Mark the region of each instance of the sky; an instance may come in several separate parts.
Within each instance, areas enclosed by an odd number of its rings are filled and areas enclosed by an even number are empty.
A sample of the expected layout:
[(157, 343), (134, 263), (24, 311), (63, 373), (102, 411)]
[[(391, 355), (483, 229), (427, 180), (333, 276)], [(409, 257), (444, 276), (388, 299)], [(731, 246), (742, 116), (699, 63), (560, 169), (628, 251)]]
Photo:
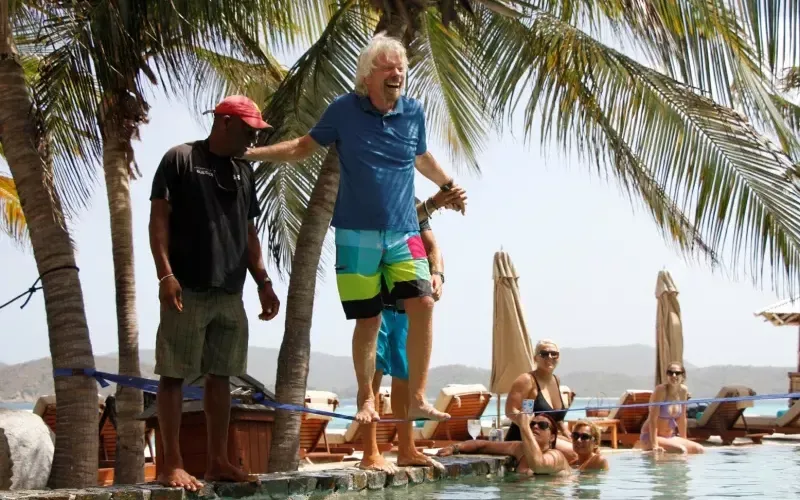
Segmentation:
[[(517, 269), (527, 325), (533, 342), (542, 338), (554, 339), (563, 347), (639, 344), (655, 345), (656, 281), (659, 270), (668, 269), (677, 285), (683, 318), (685, 360), (699, 366), (726, 364), (796, 366), (799, 333), (792, 327), (777, 328), (754, 316), (754, 312), (782, 299), (770, 291), (768, 282), (762, 290), (743, 277), (739, 282), (700, 263), (688, 263), (664, 241), (647, 212), (633, 208), (614, 183), (597, 177), (595, 165), (562, 156), (555, 145), (540, 146), (537, 136), (527, 146), (520, 138), (505, 137), (492, 140), (480, 157), (482, 175), (454, 170), (442, 145), (429, 140), (430, 150), (468, 192), (469, 202), (466, 216), (451, 211), (438, 214), (430, 221), (445, 258), (445, 290), (435, 309), (432, 366), (456, 363), (491, 368), (493, 282), (492, 277), (493, 254), (501, 249), (509, 253)], [(149, 195), (153, 174), (163, 154), (173, 145), (207, 136), (211, 117), (196, 118), (185, 103), (157, 96), (134, 149), (143, 177), (132, 183), (133, 221), (140, 348), (154, 349), (159, 313), (157, 277), (148, 242)], [(80, 214), (72, 228), (94, 354), (115, 353), (117, 340), (109, 216), (101, 174), (89, 208)], [(13, 364), (50, 355), (42, 293), (37, 293), (23, 310), (19, 302), (0, 311), (1, 362)], [(317, 285), (311, 340), (311, 350), (349, 357), (353, 322), (346, 320), (339, 301), (332, 264)], [(33, 257), (0, 235), (0, 260), (3, 264), (0, 304), (29, 288), (38, 275)], [(284, 327), (287, 280), (276, 279), (275, 290), (283, 302), (281, 313), (269, 323), (257, 320), (259, 308), (255, 285), (248, 278), (243, 299), (250, 318), (250, 346), (279, 348)], [(415, 188), (420, 199), (432, 195), (437, 187), (418, 175)], [(0, 159), (0, 171), (9, 171)]]

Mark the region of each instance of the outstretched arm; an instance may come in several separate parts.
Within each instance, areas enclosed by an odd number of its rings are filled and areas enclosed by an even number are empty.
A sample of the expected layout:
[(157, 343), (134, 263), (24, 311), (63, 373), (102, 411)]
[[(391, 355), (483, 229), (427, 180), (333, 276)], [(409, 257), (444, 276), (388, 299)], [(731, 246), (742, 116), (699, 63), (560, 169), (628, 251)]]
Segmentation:
[(288, 162), (296, 162), (301, 161), (309, 157), (321, 147), (309, 134), (298, 138), (277, 143), (272, 145), (253, 148), (247, 150), (243, 158), (250, 161)]

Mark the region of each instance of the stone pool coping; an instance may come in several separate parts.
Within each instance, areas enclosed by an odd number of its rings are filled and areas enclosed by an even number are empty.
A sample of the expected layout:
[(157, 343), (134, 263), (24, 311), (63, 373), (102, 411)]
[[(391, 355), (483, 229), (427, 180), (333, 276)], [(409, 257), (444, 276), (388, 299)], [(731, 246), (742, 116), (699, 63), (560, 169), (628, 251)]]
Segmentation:
[(83, 489), (34, 490), (0, 491), (0, 499), (5, 500), (213, 500), (221, 498), (244, 498), (256, 496), (262, 499), (280, 499), (312, 496), (319, 498), (342, 493), (389, 488), (404, 488), (426, 482), (435, 482), (472, 476), (502, 476), (515, 467), (515, 460), (511, 457), (480, 455), (460, 455), (437, 458), (445, 467), (444, 471), (429, 467), (403, 467), (396, 474), (374, 471), (364, 471), (355, 467), (318, 470), (305, 470), (289, 473), (276, 473), (259, 475), (262, 484), (242, 483), (207, 483), (199, 492), (188, 492), (180, 488), (165, 487), (153, 483), (125, 486), (95, 487)]

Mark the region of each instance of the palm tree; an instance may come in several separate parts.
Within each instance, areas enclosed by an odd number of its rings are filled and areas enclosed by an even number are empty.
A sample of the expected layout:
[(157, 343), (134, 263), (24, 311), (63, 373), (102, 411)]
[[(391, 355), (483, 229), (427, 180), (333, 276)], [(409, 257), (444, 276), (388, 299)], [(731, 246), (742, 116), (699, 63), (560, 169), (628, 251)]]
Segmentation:
[[(48, 117), (40, 113), (31, 95), (22, 62), (14, 43), (9, 0), (0, 0), (0, 122), (3, 150), (16, 186), (30, 232), (30, 238), (38, 270), (41, 276), (47, 317), (53, 368), (94, 369), (94, 360), (84, 310), (83, 298), (71, 240), (67, 228), (61, 196), (54, 182), (53, 158), (44, 126)], [(55, 391), (58, 407), (56, 427), (58, 435), (49, 485), (53, 487), (77, 487), (97, 484), (98, 417), (95, 380), (88, 377), (55, 377)]]
[[(13, 179), (4, 175), (0, 174), (0, 232), (4, 232), (15, 242), (22, 245), (28, 240), (27, 228), (20, 200)], [(0, 151), (0, 156), (2, 156), (2, 151)]]
[[(716, 264), (722, 263), (721, 252), (729, 248), (731, 265), (747, 254), (754, 281), (762, 274), (765, 261), (773, 262), (772, 283), (792, 287), (800, 267), (800, 197), (786, 181), (798, 156), (798, 109), (789, 104), (774, 85), (775, 64), (764, 70), (763, 60), (777, 61), (774, 31), (759, 30), (766, 18), (795, 44), (799, 25), (764, 3), (733, 0), (717, 4), (696, 0), (640, 2), (634, 7), (625, 1), (572, 2), (565, 0), (538, 1), (536, 9), (522, 2), (444, 0), (431, 7), (422, 1), (338, 1), (328, 11), (308, 0), (309, 9), (327, 15), (325, 30), (293, 67), (263, 113), (276, 129), (262, 142), (273, 143), (306, 133), (333, 97), (351, 90), (357, 54), (377, 27), (405, 41), (410, 58), (408, 93), (423, 102), (433, 135), (448, 144), (453, 162), (478, 172), (477, 158), (488, 137), (521, 109), (527, 138), (540, 118), (542, 139), (575, 148), (603, 173), (614, 175), (629, 197), (644, 204), (664, 236), (684, 254), (701, 256)], [(317, 271), (332, 213), (337, 183), (335, 152), (329, 151), (300, 165), (263, 164), (259, 169), (262, 204), (275, 208), (261, 226), (269, 235), (269, 248), (284, 272), (291, 270), (285, 330), (278, 361), (275, 391), (279, 402), (303, 405), (310, 348), (309, 337)], [(292, 470), (297, 468), (297, 440), (281, 439), (272, 443), (271, 469)], [(603, 27), (634, 42), (651, 65), (642, 64), (597, 40)], [(276, 418), (276, 436), (298, 436), (300, 416), (281, 411)], [(778, 146), (764, 138), (767, 133), (777, 138)]]
[[(44, 109), (73, 109), (65, 122), (79, 130), (87, 130), (102, 138), (102, 162), (108, 193), (115, 278), (119, 348), (119, 374), (140, 376), (135, 299), (130, 184), (137, 171), (131, 143), (138, 135), (138, 127), (146, 121), (149, 106), (144, 96), (146, 85), (163, 85), (172, 92), (198, 91), (198, 83), (207, 81), (197, 70), (212, 62), (225, 66), (224, 57), (212, 49), (224, 48), (244, 58), (256, 55), (260, 66), (254, 77), (262, 77), (262, 83), (281, 78), (270, 58), (265, 56), (255, 41), (266, 26), (288, 26), (288, 16), (294, 13), (282, 0), (253, 0), (241, 2), (173, 2), (168, 5), (159, 2), (96, 1), (65, 5), (30, 2), (30, 22), (21, 26), (23, 52), (40, 55), (41, 72), (34, 88)], [(118, 438), (114, 483), (123, 484), (143, 481), (143, 423), (134, 419), (142, 410), (142, 395), (139, 389), (117, 386)], [(271, 30), (271, 36), (280, 36), (281, 30)], [(272, 71), (265, 79), (265, 67)], [(285, 29), (286, 37), (293, 34)]]

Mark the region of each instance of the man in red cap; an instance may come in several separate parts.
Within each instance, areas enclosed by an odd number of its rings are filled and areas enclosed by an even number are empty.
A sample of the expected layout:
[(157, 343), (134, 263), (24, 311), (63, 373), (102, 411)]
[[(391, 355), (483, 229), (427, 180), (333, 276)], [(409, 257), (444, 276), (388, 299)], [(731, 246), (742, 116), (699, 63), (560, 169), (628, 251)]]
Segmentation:
[(245, 374), (248, 345), (248, 322), (241, 297), (248, 269), (256, 284), (261, 305), (260, 320), (269, 321), (277, 315), (280, 305), (265, 268), (254, 220), (260, 213), (252, 168), (247, 162), (236, 159), (255, 141), (258, 131), (268, 127), (255, 103), (244, 96), (229, 96), (216, 106), (212, 130), (208, 138), (172, 147), (164, 156), (155, 174), (151, 192), (150, 240), (157, 273), (161, 311), (156, 343), (156, 373), (161, 376), (157, 398), (159, 423), (164, 446), (164, 467), (157, 480), (163, 484), (196, 491), (202, 484), (184, 469), (179, 443), (183, 380), (205, 374), (204, 404), (207, 426), (209, 456), (204, 478), (209, 481), (247, 481), (248, 474), (229, 462), (227, 450), (230, 398), (229, 377)]

